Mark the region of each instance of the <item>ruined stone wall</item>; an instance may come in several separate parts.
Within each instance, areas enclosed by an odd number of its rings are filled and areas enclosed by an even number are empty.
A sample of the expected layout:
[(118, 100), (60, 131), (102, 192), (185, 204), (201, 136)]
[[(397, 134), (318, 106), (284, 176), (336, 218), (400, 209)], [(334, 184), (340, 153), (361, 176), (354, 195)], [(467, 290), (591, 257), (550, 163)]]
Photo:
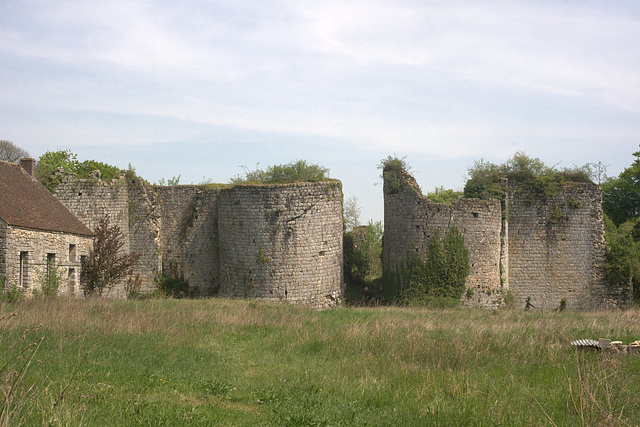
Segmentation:
[(128, 233), (129, 249), (131, 253), (139, 254), (141, 256), (136, 263), (134, 273), (135, 280), (139, 282), (141, 292), (148, 292), (155, 289), (155, 280), (157, 275), (161, 270), (162, 263), (160, 243), (161, 203), (154, 188), (143, 180), (131, 174), (126, 178), (127, 182), (128, 218)]
[(405, 267), (409, 257), (416, 256), (425, 261), (428, 257), (429, 240), (436, 230), (443, 236), (454, 226), (462, 233), (466, 247), (469, 251), (470, 270), (466, 282), (466, 288), (474, 291), (465, 294), (463, 302), (470, 305), (493, 306), (502, 304), (502, 285), (500, 277), (500, 255), (502, 214), (500, 202), (496, 200), (465, 199), (449, 205), (431, 202), (423, 195), (413, 177), (405, 171), (399, 171), (391, 176), (385, 176), (384, 203), (384, 227), (383, 256), (385, 272), (397, 271)]
[(173, 277), (183, 277), (189, 281), (189, 285), (198, 289), (200, 295), (214, 295), (220, 287), (220, 279), (218, 249), (219, 244), (218, 229), (218, 197), (222, 187), (204, 188), (200, 186), (180, 186), (156, 187), (161, 206), (160, 249), (164, 272)]
[(565, 186), (559, 194), (548, 198), (537, 196), (516, 185), (510, 186), (508, 215), (509, 229), (509, 286), (517, 306), (524, 307), (528, 298), (531, 304), (538, 309), (557, 309), (563, 299), (567, 307), (573, 309), (590, 309), (601, 308), (614, 304), (623, 304), (630, 296), (630, 290), (610, 288), (604, 280), (602, 266), (605, 258), (606, 250), (600, 188), (596, 184), (583, 183)]
[(81, 294), (79, 287), (80, 263), (81, 257), (89, 254), (93, 241), (92, 237), (53, 232), (48, 232), (9, 226), (4, 228), (5, 236), (3, 245), (5, 257), (5, 268), (4, 273), (9, 285), (20, 284), (20, 253), (25, 253), (22, 285), (30, 294), (35, 289), (40, 289), (46, 273), (49, 258), (62, 281), (59, 292), (70, 294)]
[[(129, 189), (124, 173), (110, 181), (104, 181), (96, 178), (84, 179), (77, 179), (74, 174), (63, 173), (61, 182), (56, 189), (54, 194), (66, 208), (93, 232), (97, 225), (105, 216), (109, 215), (110, 225), (117, 225), (125, 237), (122, 251), (127, 253), (132, 251), (130, 238), (130, 226), (129, 215), (130, 211), (129, 200)], [(125, 296), (125, 285), (124, 281), (115, 285), (111, 293), (112, 297), (121, 298)]]
[(240, 298), (251, 297), (277, 301), (281, 300), (323, 308), (335, 306), (342, 296), (342, 197), (341, 184), (336, 181), (328, 182), (273, 185), (238, 185), (224, 191), (219, 196), (218, 224), (220, 240), (220, 255), (221, 295)]
[[(97, 179), (76, 179), (74, 174), (65, 174), (57, 188), (54, 194), (66, 208), (91, 230), (95, 230), (98, 223), (105, 215), (110, 215), (110, 224), (119, 226), (124, 235), (129, 235), (129, 223), (128, 190), (124, 176), (110, 181), (104, 181)], [(129, 243), (127, 239), (124, 250), (129, 251)]]
[[(153, 290), (154, 278), (161, 273), (174, 278), (184, 278), (203, 295), (214, 295), (221, 289), (224, 295), (236, 297), (253, 297), (326, 307), (334, 305), (342, 296), (342, 202), (341, 184), (336, 182), (251, 186), (152, 186), (132, 174), (122, 174), (120, 179), (104, 182), (97, 179), (79, 180), (72, 176), (65, 176), (56, 193), (61, 202), (84, 223), (93, 228), (105, 214), (110, 214), (126, 235), (126, 250), (142, 255), (133, 272), (141, 283), (143, 292)], [(124, 283), (117, 285), (114, 295), (124, 296)]]

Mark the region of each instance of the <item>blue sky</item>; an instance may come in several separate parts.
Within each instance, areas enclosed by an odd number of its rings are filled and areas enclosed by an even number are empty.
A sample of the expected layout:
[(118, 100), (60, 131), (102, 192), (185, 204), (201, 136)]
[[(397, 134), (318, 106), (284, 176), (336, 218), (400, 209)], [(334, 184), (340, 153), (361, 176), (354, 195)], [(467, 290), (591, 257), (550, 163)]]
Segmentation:
[(615, 176), (631, 163), (640, 143), (640, 3), (633, 1), (304, 1), (212, 1), (208, 0), (160, 1), (128, 0), (92, 1), (2, 0), (0, 12), (0, 139), (9, 139), (37, 157), (49, 150), (70, 149), (82, 159), (94, 159), (126, 168), (130, 162), (141, 176), (152, 182), (181, 175), (180, 183), (225, 182), (242, 171), (241, 164), (251, 169), (303, 159), (329, 168), (331, 176), (343, 180), (345, 197), (358, 197), (362, 221), (383, 219), (382, 192), (377, 165), (387, 155), (405, 156), (424, 191), (440, 186), (462, 190), (467, 167), (480, 157), (500, 164), (520, 149), (550, 165), (570, 166), (602, 161)]

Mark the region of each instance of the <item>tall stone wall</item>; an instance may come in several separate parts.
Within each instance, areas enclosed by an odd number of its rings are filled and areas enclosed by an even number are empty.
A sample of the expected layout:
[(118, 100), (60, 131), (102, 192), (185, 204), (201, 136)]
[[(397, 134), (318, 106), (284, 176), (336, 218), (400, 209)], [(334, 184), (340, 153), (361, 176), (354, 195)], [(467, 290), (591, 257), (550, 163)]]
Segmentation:
[(631, 298), (630, 289), (613, 289), (605, 282), (602, 268), (606, 253), (601, 195), (600, 188), (596, 184), (582, 183), (566, 186), (555, 196), (548, 198), (538, 196), (517, 185), (511, 185), (509, 191), (508, 232), (509, 248), (509, 285), (516, 304), (524, 307), (527, 300), (537, 309), (557, 309), (564, 300), (568, 309), (596, 309), (618, 304), (624, 305)]
[(385, 272), (397, 271), (403, 269), (412, 255), (424, 260), (428, 259), (428, 250), (430, 237), (437, 231), (443, 236), (454, 226), (462, 233), (465, 245), (469, 251), (470, 270), (466, 282), (466, 288), (474, 290), (464, 294), (463, 302), (470, 305), (495, 306), (501, 302), (502, 284), (500, 274), (500, 256), (502, 215), (500, 202), (496, 200), (465, 199), (449, 205), (431, 202), (423, 195), (413, 177), (405, 171), (397, 171), (391, 176), (385, 176), (384, 203), (384, 230), (383, 255)]
[(220, 237), (220, 251), (221, 295), (233, 297), (251, 297), (277, 301), (281, 300), (320, 308), (333, 307), (342, 297), (342, 197), (341, 184), (336, 181), (328, 182), (273, 185), (238, 185), (222, 192), (219, 197), (218, 226)]
[(163, 267), (166, 273), (174, 277), (183, 277), (189, 281), (190, 286), (196, 287), (201, 295), (215, 295), (220, 287), (219, 255), (218, 218), (218, 197), (222, 187), (204, 188), (200, 186), (184, 186), (156, 187), (161, 207), (160, 245)]
[(516, 305), (524, 308), (527, 302), (537, 309), (550, 310), (563, 306), (572, 309), (593, 309), (627, 305), (631, 300), (631, 288), (612, 286), (605, 280), (603, 266), (606, 254), (601, 191), (596, 184), (586, 183), (565, 185), (554, 197), (537, 194), (516, 183), (503, 182), (505, 197), (501, 204), (498, 200), (465, 199), (450, 206), (432, 203), (422, 195), (414, 178), (403, 170), (390, 175), (385, 172), (385, 231), (383, 252), (385, 272), (396, 271), (403, 268), (409, 256), (417, 255), (425, 261), (428, 257), (428, 241), (436, 229), (444, 233), (454, 224), (462, 233), (470, 256), (470, 270), (466, 286), (474, 291), (471, 297), (463, 297), (463, 302), (470, 305), (495, 306), (502, 303), (505, 290), (510, 292)]
[[(128, 188), (123, 175), (111, 181), (103, 181), (99, 179), (76, 179), (74, 174), (64, 174), (61, 178), (61, 182), (54, 193), (58, 200), (86, 226), (93, 231), (104, 216), (109, 215), (111, 224), (118, 226), (125, 235), (129, 235), (129, 219)], [(129, 252), (129, 242), (127, 238), (124, 249)]]
[(147, 292), (155, 289), (155, 280), (162, 267), (162, 255), (160, 239), (161, 213), (161, 203), (154, 188), (143, 180), (131, 173), (122, 179), (126, 180), (128, 207), (128, 232), (129, 250), (133, 253), (141, 255), (135, 265), (134, 276), (139, 283), (141, 292)]
[[(341, 185), (338, 181), (281, 185), (243, 186), (198, 186), (190, 185), (163, 187), (152, 186), (134, 175), (123, 173), (120, 178), (107, 183), (96, 179), (77, 179), (71, 175), (65, 176), (56, 193), (61, 202), (84, 223), (92, 229), (107, 213), (126, 235), (126, 251), (142, 254), (133, 272), (142, 285), (142, 292), (153, 290), (155, 277), (161, 273), (174, 278), (184, 278), (203, 295), (221, 294), (234, 297), (252, 297), (306, 304), (321, 308), (332, 306), (342, 297), (342, 198)], [(117, 285), (114, 295), (124, 296), (124, 283)]]
[[(55, 172), (61, 175), (61, 181), (54, 193), (63, 205), (91, 230), (94, 231), (99, 222), (108, 214), (110, 224), (118, 226), (125, 237), (122, 251), (128, 253), (132, 251), (130, 222), (129, 188), (124, 173), (110, 181), (104, 181), (97, 178), (83, 179), (77, 179), (74, 174)], [(109, 296), (122, 299), (126, 294), (124, 281), (115, 285)], [(149, 278), (145, 277), (143, 281), (146, 288), (149, 288)]]

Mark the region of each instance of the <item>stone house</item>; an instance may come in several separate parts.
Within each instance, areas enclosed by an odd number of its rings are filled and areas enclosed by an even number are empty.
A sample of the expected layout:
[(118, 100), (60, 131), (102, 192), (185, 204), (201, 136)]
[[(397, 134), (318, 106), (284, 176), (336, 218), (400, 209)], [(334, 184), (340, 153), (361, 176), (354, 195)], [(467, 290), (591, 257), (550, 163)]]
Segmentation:
[(20, 159), (21, 165), (0, 161), (0, 280), (4, 283), (3, 292), (10, 286), (17, 286), (30, 294), (35, 289), (40, 289), (47, 278), (57, 277), (61, 279), (59, 290), (61, 293), (74, 294), (78, 293), (81, 261), (91, 250), (93, 243), (93, 233), (84, 225), (42, 185), (34, 177), (35, 159)]

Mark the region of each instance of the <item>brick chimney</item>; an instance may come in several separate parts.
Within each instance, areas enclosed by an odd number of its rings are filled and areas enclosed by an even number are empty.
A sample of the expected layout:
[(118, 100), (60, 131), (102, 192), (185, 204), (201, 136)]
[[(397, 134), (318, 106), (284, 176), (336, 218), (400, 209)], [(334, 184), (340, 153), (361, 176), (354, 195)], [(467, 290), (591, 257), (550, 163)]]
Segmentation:
[(33, 158), (21, 158), (19, 162), (20, 162), (20, 166), (33, 178), (35, 178), (35, 170), (36, 160)]

